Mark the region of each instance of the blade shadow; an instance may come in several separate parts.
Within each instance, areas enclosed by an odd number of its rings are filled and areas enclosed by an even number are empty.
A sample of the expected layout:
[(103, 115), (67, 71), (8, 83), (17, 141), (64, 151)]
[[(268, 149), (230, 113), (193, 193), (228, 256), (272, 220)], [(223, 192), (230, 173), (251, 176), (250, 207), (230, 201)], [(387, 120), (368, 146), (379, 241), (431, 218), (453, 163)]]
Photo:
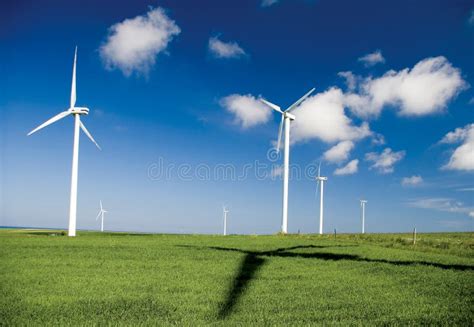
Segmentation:
[(267, 261), (266, 257), (298, 258), (313, 259), (332, 261), (346, 260), (350, 261), (388, 264), (396, 266), (414, 266), (419, 265), (433, 267), (442, 269), (464, 271), (470, 271), (474, 270), (474, 266), (455, 264), (444, 264), (435, 262), (421, 261), (400, 261), (381, 259), (372, 259), (352, 254), (345, 254), (326, 252), (311, 252), (307, 253), (287, 252), (291, 250), (302, 249), (318, 249), (332, 247), (353, 247), (358, 245), (320, 246), (308, 245), (283, 248), (267, 251), (251, 251), (234, 248), (210, 246), (211, 247), (204, 247), (188, 245), (178, 245), (178, 247), (210, 249), (220, 251), (235, 252), (245, 254), (238, 271), (230, 287), (225, 300), (221, 305), (217, 316), (221, 319), (225, 319), (231, 313), (238, 301), (243, 295), (248, 288), (248, 284), (255, 276), (257, 272)]
[(256, 255), (252, 254), (246, 254), (242, 261), (240, 265), (239, 270), (230, 287), (227, 293), (225, 302), (221, 304), (218, 315), (219, 319), (224, 319), (231, 313), (239, 299), (245, 292), (247, 290), (249, 282), (253, 279), (258, 270), (265, 264), (266, 260)]

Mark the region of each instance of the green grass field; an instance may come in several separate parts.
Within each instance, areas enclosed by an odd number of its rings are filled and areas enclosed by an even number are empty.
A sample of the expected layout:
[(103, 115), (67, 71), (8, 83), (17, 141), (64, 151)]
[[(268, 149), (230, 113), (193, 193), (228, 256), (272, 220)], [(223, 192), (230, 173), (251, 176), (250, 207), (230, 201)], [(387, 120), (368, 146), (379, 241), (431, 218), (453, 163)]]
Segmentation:
[(329, 236), (300, 235), (276, 236), (202, 236), (80, 232), (75, 239), (62, 236), (53, 231), (0, 229), (0, 325), (290, 325), (298, 326), (311, 325), (474, 325), (474, 233), (432, 234), (419, 234), (417, 243), (414, 247), (409, 234), (345, 235)]

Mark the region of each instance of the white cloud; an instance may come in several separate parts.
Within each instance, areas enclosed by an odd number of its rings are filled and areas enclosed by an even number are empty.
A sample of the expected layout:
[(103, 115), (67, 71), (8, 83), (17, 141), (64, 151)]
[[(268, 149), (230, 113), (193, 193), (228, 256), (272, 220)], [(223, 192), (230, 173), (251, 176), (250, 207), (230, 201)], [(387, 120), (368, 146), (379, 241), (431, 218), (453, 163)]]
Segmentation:
[(456, 143), (457, 143), (464, 140), (468, 137), (469, 132), (473, 129), (474, 129), (474, 124), (469, 124), (464, 127), (460, 128), (456, 128), (454, 131), (450, 132), (447, 133), (439, 143), (449, 144)]
[(454, 150), (449, 161), (442, 169), (457, 170), (474, 171), (474, 124), (469, 124), (462, 128), (457, 128), (452, 132), (447, 133), (439, 143), (455, 143), (462, 142), (462, 144)]
[(469, 100), (468, 104), (473, 105), (474, 103), (474, 97), (473, 97)]
[(209, 50), (212, 54), (218, 58), (237, 58), (246, 55), (245, 51), (235, 42), (224, 42), (220, 40), (216, 37), (211, 37), (208, 44)]
[(337, 144), (328, 150), (323, 154), (324, 159), (329, 162), (338, 163), (340, 163), (347, 160), (349, 156), (350, 152), (354, 147), (354, 143), (351, 141), (342, 141)]
[(386, 144), (385, 138), (382, 134), (376, 133), (374, 133), (372, 137), (372, 144), (375, 145), (382, 145)]
[(366, 153), (365, 160), (373, 163), (370, 169), (377, 169), (381, 173), (385, 174), (388, 173), (392, 173), (394, 170), (394, 165), (399, 161), (403, 159), (405, 155), (405, 151), (394, 152), (389, 148), (385, 148), (381, 154), (374, 152)]
[(462, 202), (449, 198), (422, 198), (418, 199), (412, 200), (408, 202), (409, 206), (417, 208), (428, 209), (444, 212), (458, 213), (467, 215), (474, 218), (474, 207), (465, 206)]
[(279, 0), (262, 0), (261, 2), (261, 6), (264, 7), (268, 7), (273, 5), (279, 2)]
[(173, 20), (170, 19), (162, 8), (151, 8), (146, 14), (125, 20), (110, 27), (106, 42), (100, 48), (100, 54), (105, 64), (108, 69), (120, 69), (126, 77), (135, 72), (139, 74), (147, 74), (151, 68), (155, 63), (157, 55), (161, 52), (165, 51), (169, 43), (174, 37), (180, 33), (180, 29)]
[(419, 175), (413, 175), (415, 176), (408, 177), (404, 177), (401, 182), (402, 185), (405, 186), (415, 186), (419, 185), (423, 183), (423, 178)]
[(400, 115), (409, 116), (419, 116), (441, 112), (445, 109), (449, 101), (468, 86), (462, 78), (460, 70), (452, 66), (444, 56), (423, 59), (411, 69), (406, 68), (400, 71), (391, 70), (378, 78), (368, 77), (359, 84), (360, 93), (347, 93), (345, 103), (356, 115), (363, 117), (378, 116), (384, 107), (389, 105), (396, 107)]
[(357, 76), (356, 76), (350, 71), (342, 71), (344, 72), (339, 72), (338, 75), (339, 76), (345, 79), (345, 80), (348, 90), (352, 91), (356, 88), (357, 84)]
[(472, 10), (470, 14), (470, 16), (468, 20), (468, 22), (470, 25), (474, 25), (474, 10)]
[(351, 160), (348, 164), (343, 167), (339, 168), (334, 171), (334, 175), (348, 175), (356, 173), (358, 170), (358, 166), (359, 160), (357, 159)]
[(385, 62), (385, 58), (383, 57), (381, 52), (380, 50), (376, 50), (375, 52), (368, 54), (359, 58), (358, 61), (359, 61), (363, 62), (366, 67), (374, 66), (375, 65), (379, 63), (383, 63)]
[(235, 116), (234, 122), (244, 128), (254, 127), (254, 126), (265, 123), (269, 121), (272, 113), (272, 110), (251, 95), (245, 95), (233, 94), (220, 99), (220, 105)]
[(325, 142), (336, 142), (350, 140), (354, 141), (372, 135), (368, 124), (364, 122), (359, 126), (354, 125), (353, 121), (345, 114), (344, 105), (344, 94), (339, 88), (332, 88), (328, 90), (306, 99), (294, 113), (296, 118), (292, 126), (292, 141), (295, 142), (308, 140), (317, 138)]

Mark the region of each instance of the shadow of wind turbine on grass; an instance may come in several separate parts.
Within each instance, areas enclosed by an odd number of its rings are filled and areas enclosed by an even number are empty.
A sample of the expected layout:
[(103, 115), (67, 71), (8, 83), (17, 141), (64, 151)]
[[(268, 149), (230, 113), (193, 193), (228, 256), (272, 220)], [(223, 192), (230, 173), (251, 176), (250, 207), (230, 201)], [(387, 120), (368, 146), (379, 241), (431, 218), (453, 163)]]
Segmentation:
[(268, 261), (265, 257), (298, 258), (326, 260), (327, 261), (336, 261), (343, 260), (359, 262), (376, 263), (388, 264), (396, 266), (413, 266), (420, 265), (442, 269), (464, 271), (470, 271), (474, 270), (474, 266), (455, 264), (446, 264), (434, 262), (420, 261), (395, 261), (384, 259), (372, 259), (352, 254), (346, 254), (326, 252), (311, 252), (307, 253), (287, 252), (291, 250), (304, 249), (316, 249), (346, 247), (355, 247), (359, 245), (344, 245), (322, 246), (310, 245), (290, 247), (267, 251), (252, 251), (235, 248), (219, 247), (212, 246), (206, 247), (187, 245), (178, 245), (179, 247), (194, 248), (201, 248), (222, 251), (235, 252), (245, 254), (245, 256), (241, 263), (239, 270), (230, 287), (225, 300), (220, 307), (218, 315), (221, 320), (230, 315), (238, 301), (249, 287), (249, 283), (255, 276), (258, 270)]
[(253, 279), (258, 270), (265, 264), (266, 260), (252, 253), (250, 253), (245, 255), (240, 265), (238, 273), (234, 279), (232, 284), (228, 291), (226, 298), (226, 301), (222, 303), (218, 315), (220, 319), (226, 318), (232, 311), (234, 307), (238, 301), (241, 295), (245, 292), (249, 282)]

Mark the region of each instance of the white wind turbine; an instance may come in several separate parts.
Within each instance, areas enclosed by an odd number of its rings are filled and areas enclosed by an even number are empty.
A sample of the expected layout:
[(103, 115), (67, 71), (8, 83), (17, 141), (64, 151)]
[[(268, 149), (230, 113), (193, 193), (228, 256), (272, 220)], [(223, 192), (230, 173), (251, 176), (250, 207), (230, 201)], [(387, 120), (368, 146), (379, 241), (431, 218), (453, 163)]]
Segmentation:
[(318, 176), (316, 177), (317, 185), (316, 197), (317, 195), (320, 187), (320, 217), (319, 234), (322, 235), (323, 233), (323, 228), (324, 208), (324, 183), (329, 178), (321, 176), (320, 172), (321, 164), (320, 162), (318, 169)]
[(362, 227), (362, 232), (364, 235), (365, 231), (365, 206), (368, 201), (366, 200), (360, 200), (361, 211)]
[(69, 221), (68, 236), (76, 236), (76, 223), (77, 201), (78, 162), (79, 146), (79, 130), (80, 128), (99, 149), (101, 149), (92, 136), (81, 121), (80, 118), (81, 115), (86, 115), (89, 113), (89, 109), (85, 107), (75, 107), (76, 99), (76, 72), (77, 50), (77, 46), (75, 50), (72, 78), (70, 102), (70, 106), (67, 110), (62, 112), (48, 120), (27, 134), (30, 135), (47, 126), (69, 115), (73, 115), (75, 121), (74, 126), (73, 157), (72, 164), (71, 187), (70, 200)]
[(280, 107), (260, 97), (260, 101), (264, 103), (274, 110), (281, 114), (281, 120), (279, 128), (277, 147), (277, 152), (279, 152), (283, 129), (285, 129), (284, 158), (283, 177), (283, 194), (282, 217), (282, 221), (281, 232), (286, 234), (288, 225), (288, 193), (289, 171), (290, 138), (290, 121), (297, 119), (291, 112), (301, 104), (315, 89), (314, 87), (307, 93), (297, 101), (290, 106), (283, 112)]
[(102, 205), (102, 201), (100, 199), (100, 210), (96, 218), (97, 221), (100, 216), (101, 218), (101, 232), (105, 231), (104, 230), (104, 214), (108, 212), (109, 211), (104, 210)]
[(223, 216), (224, 224), (223, 235), (226, 236), (227, 234), (227, 215), (229, 212), (225, 206), (223, 206)]

